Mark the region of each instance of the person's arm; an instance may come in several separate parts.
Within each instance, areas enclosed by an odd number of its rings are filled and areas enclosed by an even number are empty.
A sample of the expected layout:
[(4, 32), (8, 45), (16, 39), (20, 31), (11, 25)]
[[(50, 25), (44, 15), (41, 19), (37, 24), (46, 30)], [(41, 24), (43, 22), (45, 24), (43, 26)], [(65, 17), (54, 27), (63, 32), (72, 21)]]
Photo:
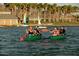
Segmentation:
[(26, 28), (26, 33), (29, 34), (27, 29)]

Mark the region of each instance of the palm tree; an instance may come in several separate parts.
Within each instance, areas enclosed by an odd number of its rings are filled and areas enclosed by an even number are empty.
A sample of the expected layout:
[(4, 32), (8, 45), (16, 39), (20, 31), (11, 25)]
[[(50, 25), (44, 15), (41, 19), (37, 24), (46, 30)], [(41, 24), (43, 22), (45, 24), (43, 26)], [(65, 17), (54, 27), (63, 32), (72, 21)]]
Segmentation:
[(54, 14), (55, 13), (57, 12), (57, 4), (54, 3), (52, 6)]
[(43, 6), (44, 12), (44, 22), (46, 22), (46, 15), (48, 7), (48, 4), (46, 3), (43, 4), (44, 8)]
[(38, 3), (40, 4), (37, 4), (37, 10), (38, 16), (38, 20), (39, 26), (41, 24), (40, 21), (41, 21), (40, 18), (41, 12), (41, 8), (42, 4)]
[(48, 9), (49, 15), (49, 22), (51, 22), (51, 15), (52, 9), (52, 5), (48, 5)]
[(17, 6), (13, 3), (7, 3), (3, 4), (11, 11), (12, 14), (15, 10), (15, 6)]

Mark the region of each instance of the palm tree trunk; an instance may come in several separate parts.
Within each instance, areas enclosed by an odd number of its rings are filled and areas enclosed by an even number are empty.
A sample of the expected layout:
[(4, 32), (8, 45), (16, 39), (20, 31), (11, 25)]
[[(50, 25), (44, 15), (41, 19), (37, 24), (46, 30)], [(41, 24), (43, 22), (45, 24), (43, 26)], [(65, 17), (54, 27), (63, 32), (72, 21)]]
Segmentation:
[(51, 23), (51, 10), (49, 13), (50, 16), (49, 17), (49, 23)]
[(40, 18), (40, 14), (38, 10), (38, 25), (41, 25)]

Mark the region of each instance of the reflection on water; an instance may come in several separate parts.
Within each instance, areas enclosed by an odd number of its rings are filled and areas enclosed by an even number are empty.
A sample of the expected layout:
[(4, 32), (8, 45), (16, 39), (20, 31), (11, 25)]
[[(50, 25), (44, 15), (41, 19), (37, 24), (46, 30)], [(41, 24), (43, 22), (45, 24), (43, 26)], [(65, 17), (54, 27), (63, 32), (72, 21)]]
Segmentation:
[[(40, 41), (34, 42), (19, 42), (19, 37), (23, 35), (25, 32), (26, 27), (13, 27), (9, 28), (5, 27), (7, 28), (0, 28), (0, 55), (20, 55), (25, 56), (38, 55), (38, 56), (42, 55), (45, 56), (43, 55), (47, 56), (51, 55), (49, 56), (58, 55), (79, 55), (79, 27), (65, 27), (67, 31), (66, 32), (66, 39), (65, 40), (57, 41), (52, 41), (48, 39), (41, 39)], [(42, 33), (42, 36), (46, 38), (50, 36), (48, 35), (51, 33)], [(48, 27), (49, 30), (53, 29), (55, 27), (50, 27), (52, 26)]]

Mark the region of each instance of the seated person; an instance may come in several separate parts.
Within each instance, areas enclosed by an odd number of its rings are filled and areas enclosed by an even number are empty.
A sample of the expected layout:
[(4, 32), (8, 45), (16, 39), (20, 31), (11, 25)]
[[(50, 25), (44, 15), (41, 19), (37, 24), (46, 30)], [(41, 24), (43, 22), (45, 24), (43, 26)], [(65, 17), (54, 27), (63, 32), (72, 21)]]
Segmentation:
[(61, 26), (60, 33), (61, 35), (65, 34), (65, 29), (62, 27)]
[(55, 29), (51, 31), (53, 37), (54, 36), (59, 36), (60, 35), (60, 31), (56, 28), (53, 28)]
[(40, 33), (38, 29), (35, 29), (34, 32), (34, 34), (39, 35), (37, 34), (41, 34)]
[(30, 26), (28, 30), (26, 31), (28, 31), (27, 34), (30, 34), (28, 35), (33, 34), (34, 34), (34, 31), (32, 27)]

